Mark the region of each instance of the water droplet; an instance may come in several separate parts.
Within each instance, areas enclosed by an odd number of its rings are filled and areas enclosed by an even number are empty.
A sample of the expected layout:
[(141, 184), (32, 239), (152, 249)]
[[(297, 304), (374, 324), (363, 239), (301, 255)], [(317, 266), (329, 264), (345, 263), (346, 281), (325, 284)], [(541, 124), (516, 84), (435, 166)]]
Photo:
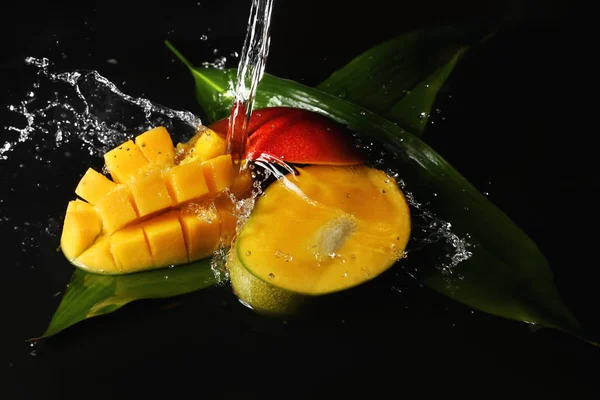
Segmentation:
[(164, 279), (169, 279), (169, 277), (170, 276), (166, 275), (165, 274)]
[(350, 193), (346, 193), (346, 197), (348, 198), (352, 197), (350, 195)]
[(200, 40), (204, 41), (208, 40), (208, 36), (205, 34), (204, 34), (200, 36)]
[(383, 189), (380, 191), (384, 194), (387, 192), (385, 191), (387, 190)]
[(249, 250), (247, 251), (246, 251), (245, 255), (248, 256), (252, 255), (251, 254), (251, 251)]
[(348, 276), (348, 272), (347, 271), (343, 273), (342, 276), (343, 277), (347, 277)]
[(271, 272), (268, 276), (269, 279), (274, 279), (275, 277), (276, 276), (272, 273)]

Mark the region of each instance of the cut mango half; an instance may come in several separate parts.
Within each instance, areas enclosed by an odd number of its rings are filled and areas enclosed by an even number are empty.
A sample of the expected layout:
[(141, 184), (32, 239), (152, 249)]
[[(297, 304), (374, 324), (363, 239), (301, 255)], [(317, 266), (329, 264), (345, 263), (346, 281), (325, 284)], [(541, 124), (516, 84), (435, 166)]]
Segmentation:
[(277, 181), (266, 189), (237, 238), (229, 260), (233, 290), (238, 297), (256, 310), (271, 313), (288, 310), (304, 296), (317, 296), (336, 292), (356, 286), (376, 277), (388, 269), (401, 257), (410, 237), (411, 225), (409, 207), (404, 196), (394, 179), (379, 170), (362, 165), (350, 167), (328, 166), (310, 166), (298, 169), (299, 173)]
[(112, 179), (89, 167), (74, 190), (79, 199), (68, 202), (61, 238), (61, 249), (66, 258), (74, 265), (90, 272), (108, 274), (124, 274), (188, 263), (210, 256), (221, 246), (230, 246), (236, 221), (231, 195), (250, 195), (252, 187), (252, 179), (247, 171), (235, 176), (231, 157), (225, 153), (225, 139), (205, 126), (187, 143), (176, 145), (181, 151), (178, 155), (168, 131), (163, 127), (157, 127), (121, 144), (104, 155), (105, 166)]

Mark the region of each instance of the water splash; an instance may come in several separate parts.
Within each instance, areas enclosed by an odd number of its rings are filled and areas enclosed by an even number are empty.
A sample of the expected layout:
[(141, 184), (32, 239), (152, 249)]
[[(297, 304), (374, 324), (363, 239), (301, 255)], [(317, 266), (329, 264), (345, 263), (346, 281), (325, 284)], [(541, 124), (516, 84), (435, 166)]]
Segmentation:
[(118, 144), (142, 132), (158, 125), (162, 125), (171, 130), (193, 132), (201, 126), (201, 120), (190, 112), (173, 110), (152, 102), (148, 99), (133, 97), (124, 93), (113, 83), (96, 71), (86, 70), (67, 72), (53, 72), (49, 59), (28, 57), (24, 60), (26, 65), (37, 69), (37, 80), (33, 85), (33, 90), (27, 92), (25, 98), (16, 104), (8, 105), (8, 110), (21, 117), (22, 122), (21, 126), (11, 125), (4, 127), (9, 132), (18, 133), (17, 139), (7, 140), (0, 146), (0, 160), (7, 160), (9, 154), (22, 144), (35, 139), (37, 150), (52, 149), (74, 141), (80, 142), (83, 149), (93, 156), (101, 155)]

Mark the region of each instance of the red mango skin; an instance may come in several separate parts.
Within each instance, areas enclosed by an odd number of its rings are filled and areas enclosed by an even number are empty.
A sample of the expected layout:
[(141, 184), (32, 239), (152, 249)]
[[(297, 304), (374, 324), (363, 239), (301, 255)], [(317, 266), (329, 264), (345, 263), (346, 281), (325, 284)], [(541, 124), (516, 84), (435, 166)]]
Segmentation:
[[(273, 157), (286, 162), (300, 164), (331, 165), (343, 166), (361, 164), (366, 161), (365, 156), (352, 143), (350, 131), (340, 124), (321, 115), (307, 110), (288, 107), (275, 107), (254, 110), (250, 119), (248, 129), (248, 138), (246, 152), (246, 159), (255, 160), (265, 155)], [(230, 118), (224, 118), (210, 125), (209, 128), (226, 137)]]

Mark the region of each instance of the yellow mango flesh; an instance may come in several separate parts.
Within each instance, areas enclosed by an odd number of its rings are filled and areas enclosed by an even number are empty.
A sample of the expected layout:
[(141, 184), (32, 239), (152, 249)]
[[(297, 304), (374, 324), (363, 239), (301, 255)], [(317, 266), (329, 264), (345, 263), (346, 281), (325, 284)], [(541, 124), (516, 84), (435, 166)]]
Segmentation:
[[(234, 177), (230, 157), (220, 154), (218, 142), (207, 138), (199, 142), (204, 130), (186, 144), (178, 144), (178, 148), (193, 149), (203, 155), (215, 155), (216, 159), (179, 163), (168, 131), (162, 127), (157, 127), (121, 144), (105, 154), (104, 159), (112, 180), (90, 168), (84, 175), (77, 186), (76, 193), (81, 198), (70, 202), (67, 207), (61, 240), (61, 248), (67, 259), (76, 266), (90, 272), (109, 274), (124, 274), (188, 263), (210, 256), (221, 246), (229, 246), (234, 232), (237, 219), (228, 193), (230, 186), (236, 195), (249, 194), (253, 183), (248, 173)], [(198, 143), (203, 143), (210, 148), (204, 150)], [(221, 214), (228, 216), (220, 219)]]
[(166, 182), (172, 197), (176, 203), (180, 203), (195, 199), (199, 199), (210, 192), (205, 180), (202, 163), (198, 162), (191, 162), (193, 163), (182, 164), (175, 166), (166, 173), (167, 178)]
[(207, 128), (206, 131), (201, 134), (194, 145), (194, 156), (196, 160), (201, 162), (209, 160), (225, 154), (226, 152), (226, 140), (217, 133)]
[(137, 210), (137, 214), (141, 217), (170, 208), (174, 203), (169, 191), (161, 170), (154, 169), (138, 177), (131, 185), (131, 196)]
[(188, 251), (187, 255), (190, 260), (196, 260), (201, 259), (210, 255), (218, 248), (220, 239), (222, 237), (220, 233), (221, 229), (220, 219), (215, 207), (203, 205), (198, 205), (197, 207), (191, 208), (182, 213), (180, 220), (186, 245)]
[(113, 149), (105, 154), (104, 157), (105, 164), (109, 171), (114, 182), (119, 183), (126, 183), (136, 175), (141, 170), (148, 167), (149, 162), (131, 139)]
[[(142, 224), (144, 233), (149, 246), (154, 268), (166, 265), (176, 265), (188, 263), (188, 259), (187, 250), (179, 217), (179, 211), (175, 211), (166, 213), (147, 221)], [(202, 242), (202, 236), (198, 239)]]
[(392, 266), (401, 256), (410, 236), (410, 216), (407, 202), (393, 179), (381, 171), (364, 166), (350, 167), (311, 166), (299, 169), (299, 176), (287, 176), (287, 181), (279, 180), (268, 187), (264, 196), (256, 204), (251, 216), (236, 241), (237, 256), (246, 269), (256, 277), (278, 288), (293, 292), (310, 295), (321, 295), (346, 289), (360, 284), (377, 276)]
[(102, 231), (102, 222), (96, 213), (94, 207), (90, 204), (79, 201), (71, 201), (67, 208), (61, 236), (61, 248), (67, 259), (72, 260), (78, 256), (93, 243)]
[(135, 142), (143, 156), (151, 163), (155, 165), (173, 166), (175, 157), (175, 150), (169, 132), (164, 127), (159, 126), (144, 133), (136, 137)]
[(222, 155), (206, 161), (202, 163), (203, 172), (207, 186), (212, 193), (220, 192), (232, 186), (235, 174), (233, 167), (232, 159), (231, 155)]
[(117, 267), (120, 272), (136, 272), (142, 270), (150, 269), (155, 266), (153, 262), (148, 244), (146, 240), (143, 228), (139, 226), (131, 226), (115, 233), (111, 236), (110, 245), (110, 251), (114, 257)]
[(187, 144), (178, 144), (178, 151), (182, 154), (181, 165), (190, 162), (203, 162), (226, 154), (226, 140), (216, 132), (209, 128), (205, 128), (200, 131)]
[(102, 235), (96, 239), (92, 246), (91, 246), (75, 259), (73, 263), (78, 267), (91, 272), (99, 272), (109, 274), (114, 274), (121, 273), (110, 250), (111, 240), (111, 236), (107, 235)]
[(95, 207), (102, 220), (105, 230), (111, 234), (125, 227), (137, 219), (138, 215), (131, 200), (130, 189), (127, 185), (121, 185), (104, 196), (96, 203)]
[(75, 190), (77, 195), (91, 204), (96, 204), (100, 198), (116, 188), (117, 184), (109, 180), (107, 177), (91, 168), (89, 168), (83, 176)]

